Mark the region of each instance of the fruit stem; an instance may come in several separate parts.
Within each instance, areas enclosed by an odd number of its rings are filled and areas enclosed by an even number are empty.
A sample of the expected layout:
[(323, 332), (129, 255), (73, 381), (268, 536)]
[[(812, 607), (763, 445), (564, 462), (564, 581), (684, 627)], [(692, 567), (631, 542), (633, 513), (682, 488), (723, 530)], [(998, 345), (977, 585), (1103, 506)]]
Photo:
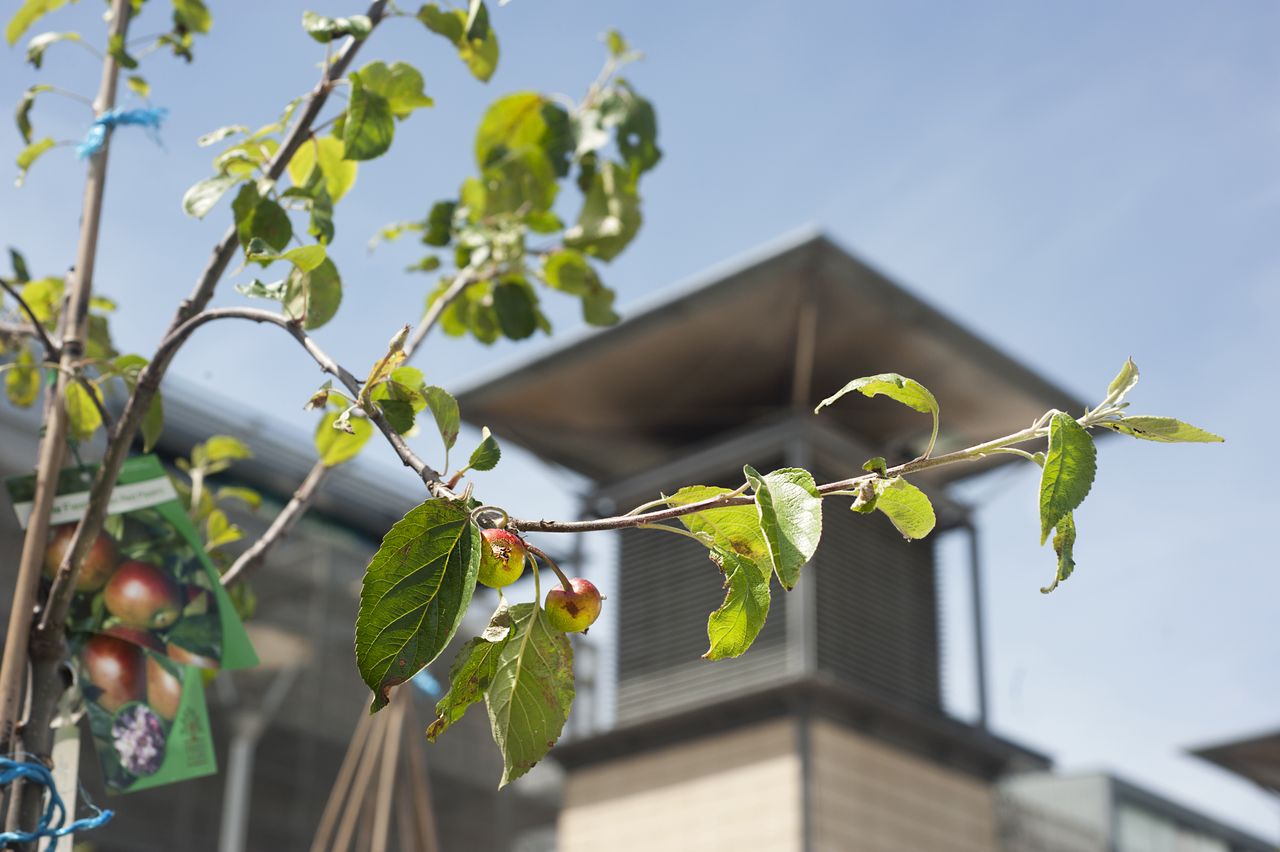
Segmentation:
[(470, 515), (470, 518), (473, 523), (479, 523), (478, 519), (483, 514), (497, 514), (501, 518), (493, 525), (497, 528), (505, 528), (509, 521), (509, 516), (507, 512), (498, 506), (484, 505), (473, 510)]
[(532, 545), (527, 545), (527, 552), (543, 559), (558, 577), (564, 589), (569, 592), (573, 591), (572, 587), (568, 578), (555, 562), (542, 550)]

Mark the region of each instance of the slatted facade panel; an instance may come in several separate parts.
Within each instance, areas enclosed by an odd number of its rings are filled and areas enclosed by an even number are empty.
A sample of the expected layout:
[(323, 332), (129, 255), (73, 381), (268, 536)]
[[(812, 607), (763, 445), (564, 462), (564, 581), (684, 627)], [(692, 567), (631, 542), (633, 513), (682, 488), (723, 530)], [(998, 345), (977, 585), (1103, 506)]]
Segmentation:
[(824, 510), (824, 535), (808, 578), (816, 580), (817, 640), (817, 663), (820, 670), (840, 680), (892, 700), (927, 710), (941, 710), (938, 604), (932, 538), (907, 543), (882, 515), (861, 516), (830, 500)]
[(699, 658), (707, 649), (706, 619), (723, 601), (722, 577), (703, 549), (690, 540), (651, 531), (635, 530), (622, 532), (620, 546), (617, 717), (623, 724), (771, 684), (781, 675), (785, 656), (785, 609), (780, 588), (775, 585), (775, 602), (764, 628), (750, 651), (740, 659), (711, 662)]

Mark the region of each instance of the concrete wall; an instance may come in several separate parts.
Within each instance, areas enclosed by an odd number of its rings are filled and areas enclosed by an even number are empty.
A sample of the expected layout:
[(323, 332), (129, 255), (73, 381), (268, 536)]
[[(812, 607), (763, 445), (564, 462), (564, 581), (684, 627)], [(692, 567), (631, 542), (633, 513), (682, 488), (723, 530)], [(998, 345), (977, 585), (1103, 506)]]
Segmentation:
[(651, 852), (656, 849), (689, 852), (738, 852), (749, 849), (773, 852), (797, 852), (801, 849), (800, 768), (793, 721), (778, 720), (656, 750), (601, 765), (574, 770), (568, 777), (559, 825), (559, 852)]
[(992, 787), (981, 781), (828, 722), (815, 721), (812, 732), (812, 776), (814, 800), (813, 827), (815, 852), (902, 852), (906, 850), (945, 850), (956, 852), (995, 852), (997, 848)]

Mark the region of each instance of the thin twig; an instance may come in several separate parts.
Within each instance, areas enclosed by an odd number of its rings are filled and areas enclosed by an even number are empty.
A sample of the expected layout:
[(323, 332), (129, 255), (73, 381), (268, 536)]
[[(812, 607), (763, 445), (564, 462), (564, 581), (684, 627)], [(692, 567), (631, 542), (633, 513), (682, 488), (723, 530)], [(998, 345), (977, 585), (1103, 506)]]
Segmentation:
[(36, 314), (17, 289), (4, 279), (0, 279), (0, 287), (16, 301), (24, 314), (30, 319), (32, 330), (46, 349), (47, 359), (52, 362), (58, 360), (61, 354), (61, 347), (52, 340), (38, 318)]
[(251, 546), (238, 556), (232, 565), (222, 576), (221, 582), (224, 587), (229, 587), (243, 579), (262, 564), (268, 551), (279, 541), (287, 537), (300, 518), (305, 514), (332, 468), (321, 462), (317, 462), (284, 508), (277, 515), (263, 535)]

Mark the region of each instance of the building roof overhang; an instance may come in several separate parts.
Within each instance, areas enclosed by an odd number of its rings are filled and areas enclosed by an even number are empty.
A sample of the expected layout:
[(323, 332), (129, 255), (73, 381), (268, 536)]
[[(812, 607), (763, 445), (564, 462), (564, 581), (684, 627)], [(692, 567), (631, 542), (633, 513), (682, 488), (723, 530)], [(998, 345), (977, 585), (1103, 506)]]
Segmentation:
[[(808, 411), (854, 377), (893, 371), (917, 380), (933, 391), (943, 411), (939, 451), (960, 448), (1025, 427), (1048, 408), (1081, 411), (1082, 402), (965, 328), (822, 235), (812, 235), (699, 278), (609, 329), (579, 334), (516, 367), (477, 382), (458, 394), (463, 415), (546, 459), (604, 483), (624, 479), (742, 426), (787, 411)], [(820, 417), (882, 451), (890, 461), (910, 459), (922, 450), (930, 434), (930, 418), (906, 407), (854, 395), (823, 411)], [(973, 465), (939, 474), (942, 481), (976, 472)], [(996, 454), (983, 463), (987, 468), (1009, 459)]]

